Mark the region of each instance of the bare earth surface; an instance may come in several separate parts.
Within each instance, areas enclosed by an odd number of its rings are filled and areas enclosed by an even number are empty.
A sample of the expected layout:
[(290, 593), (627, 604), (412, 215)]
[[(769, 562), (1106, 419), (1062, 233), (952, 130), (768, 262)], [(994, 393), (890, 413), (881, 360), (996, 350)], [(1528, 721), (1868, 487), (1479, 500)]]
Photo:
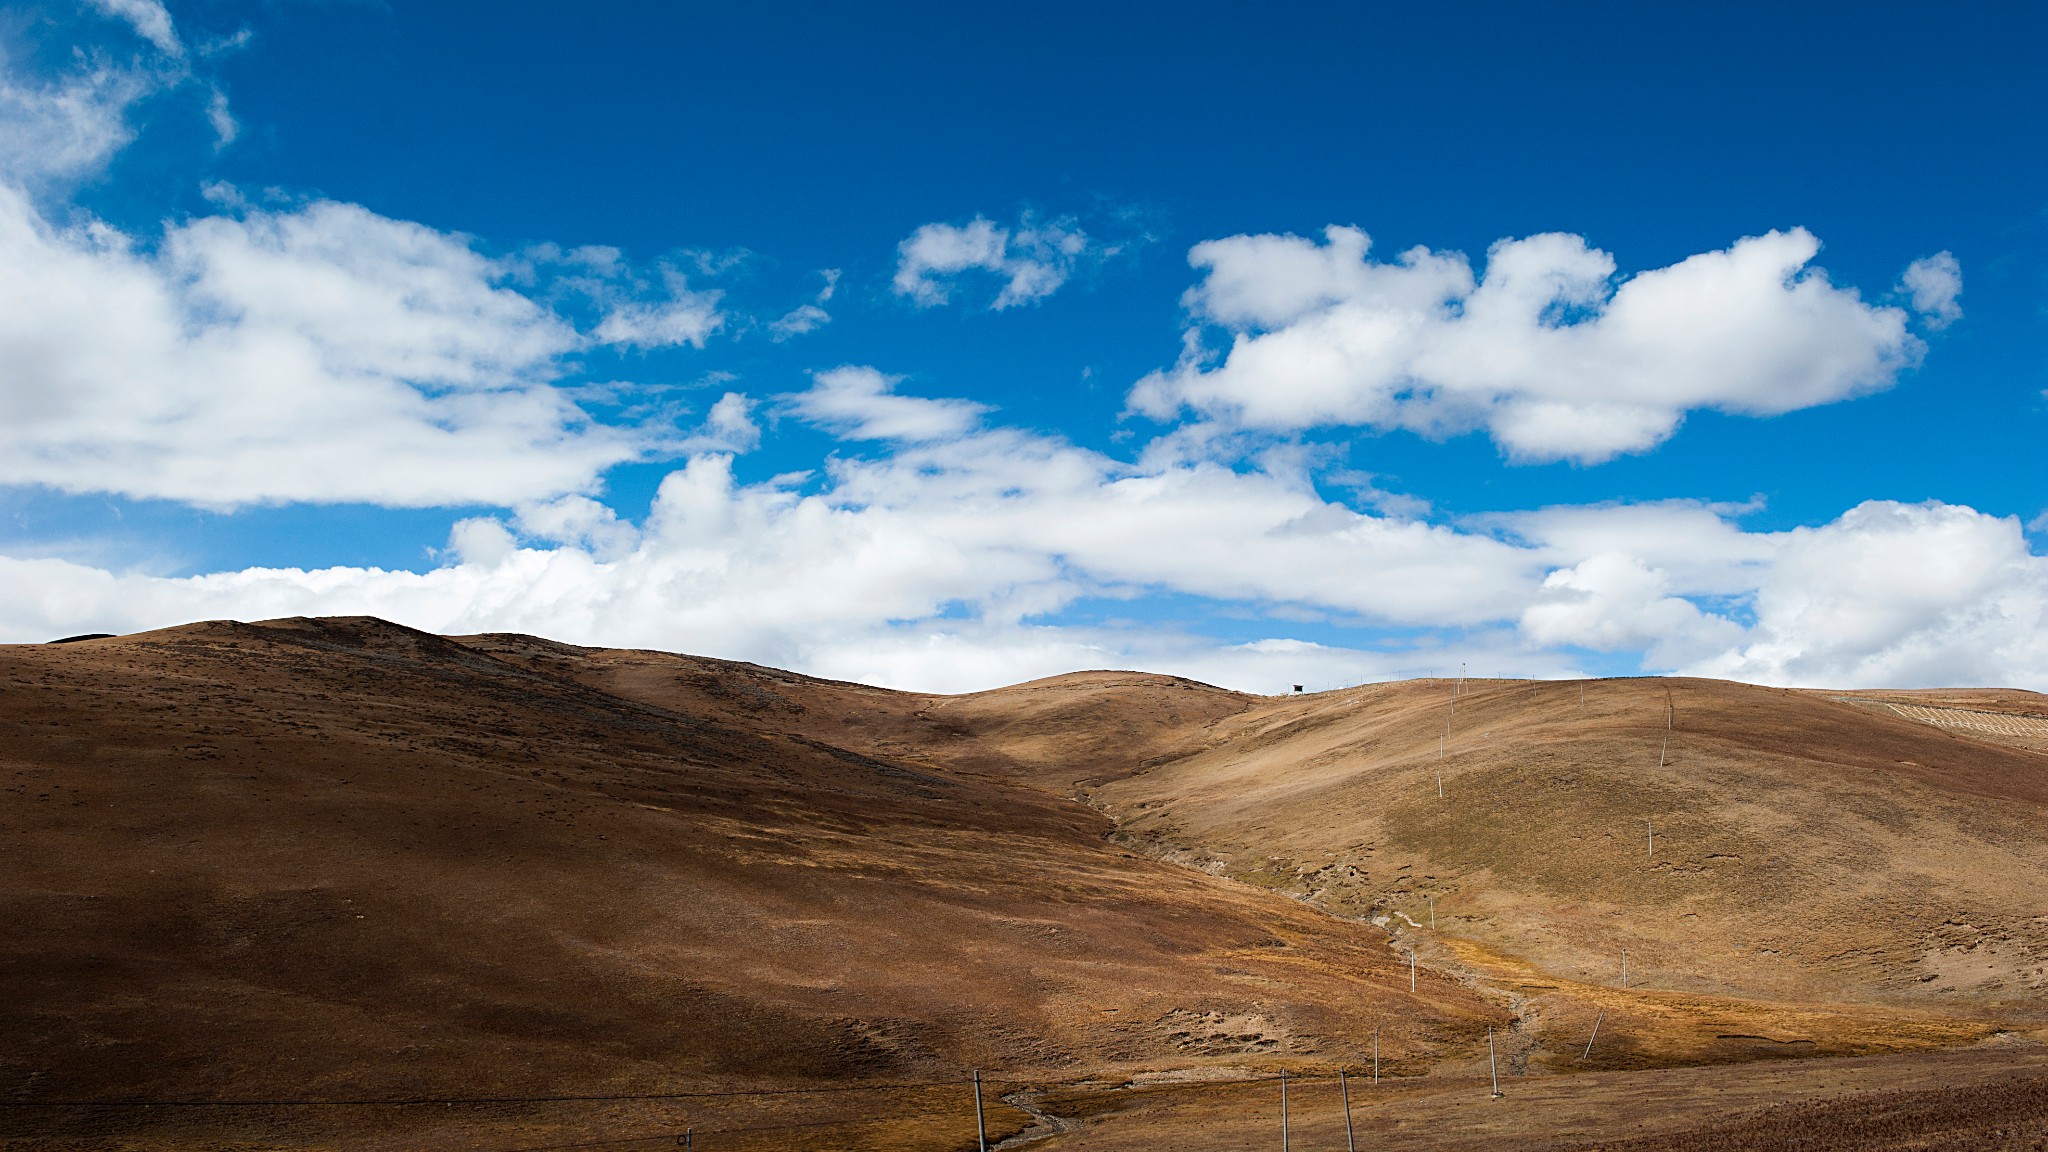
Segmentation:
[(2018, 691), (1796, 692), (1701, 680), (1408, 682), (1284, 699), (1246, 696), (1170, 677), (1096, 671), (960, 697), (924, 697), (675, 654), (578, 648), (515, 635), (444, 638), (355, 618), (208, 624), (58, 645), (0, 647), (0, 1147), (102, 1149), (671, 1147), (686, 1129), (701, 1148), (974, 1148), (971, 1069), (983, 1070), (990, 1141), (1048, 1149), (1278, 1146), (1278, 1071), (1289, 1072), (1294, 1148), (1345, 1147), (1337, 1070), (1347, 1070), (1360, 1148), (2044, 1148), (2048, 1110), (2048, 698)]

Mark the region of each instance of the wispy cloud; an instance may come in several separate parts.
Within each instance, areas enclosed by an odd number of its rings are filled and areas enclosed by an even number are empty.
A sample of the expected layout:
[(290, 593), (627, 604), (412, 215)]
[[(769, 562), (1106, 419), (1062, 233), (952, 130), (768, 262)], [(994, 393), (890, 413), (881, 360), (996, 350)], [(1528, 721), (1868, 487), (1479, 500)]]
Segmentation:
[(88, 0), (91, 6), (107, 15), (128, 23), (139, 36), (146, 40), (167, 56), (181, 59), (185, 54), (185, 48), (174, 29), (172, 18), (166, 8), (157, 0)]
[(829, 323), (832, 317), (822, 306), (830, 301), (836, 293), (841, 274), (840, 269), (825, 269), (818, 272), (824, 284), (811, 303), (799, 305), (768, 325), (768, 330), (772, 340), (783, 342), (815, 330)]
[(228, 100), (224, 92), (217, 88), (212, 92), (207, 105), (207, 116), (209, 124), (215, 132), (217, 147), (224, 148), (231, 144), (240, 136), (240, 126), (230, 109)]
[(811, 389), (781, 398), (788, 411), (809, 422), (825, 427), (848, 439), (923, 442), (956, 438), (975, 428), (989, 407), (962, 399), (930, 399), (899, 394), (894, 390), (902, 380), (866, 366), (847, 366), (816, 374)]
[(1106, 254), (1070, 217), (1041, 222), (1027, 212), (1012, 229), (978, 215), (963, 227), (941, 222), (922, 225), (899, 245), (894, 291), (924, 308), (949, 303), (958, 279), (970, 273), (988, 274), (1002, 283), (990, 307), (1000, 310), (1045, 299), (1065, 284), (1082, 261)]

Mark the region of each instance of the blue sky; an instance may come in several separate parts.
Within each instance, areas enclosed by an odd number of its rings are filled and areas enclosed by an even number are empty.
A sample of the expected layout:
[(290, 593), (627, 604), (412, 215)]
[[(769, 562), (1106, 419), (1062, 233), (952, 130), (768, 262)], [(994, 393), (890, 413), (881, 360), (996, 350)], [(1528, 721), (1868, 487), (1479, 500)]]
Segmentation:
[(1476, 674), (1687, 672), (1793, 684), (2048, 683), (2048, 339), (2048, 19), (2037, 6), (1244, 6), (824, 6), (90, 2), (7, 8), (0, 141), (0, 631), (9, 641), (228, 616), (371, 612), (440, 631), (525, 630), (574, 641), (683, 649), (919, 688), (969, 689), (1082, 666), (1144, 666), (1264, 691), (1469, 668)]

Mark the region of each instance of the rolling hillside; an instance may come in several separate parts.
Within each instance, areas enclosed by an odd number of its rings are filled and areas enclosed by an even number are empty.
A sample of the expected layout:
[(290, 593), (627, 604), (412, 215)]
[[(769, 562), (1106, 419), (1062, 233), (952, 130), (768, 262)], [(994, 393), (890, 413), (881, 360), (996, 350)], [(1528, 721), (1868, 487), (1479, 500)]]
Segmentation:
[[(973, 1134), (954, 1085), (979, 1067), (1015, 1106), (990, 1103), (999, 1134), (1024, 1129), (1035, 1091), (1097, 1118), (1132, 1148), (1166, 1096), (1075, 1102), (1182, 1082), (1194, 1116), (1238, 1098), (1208, 1079), (1369, 1068), (1375, 1039), (1388, 1078), (1449, 1085), (1485, 1071), (1489, 1027), (1507, 1075), (1658, 1076), (1657, 1068), (1967, 1051), (1996, 1096), (2002, 1050), (2035, 1052), (2048, 1019), (2048, 755), (2048, 699), (2018, 692), (1810, 693), (1698, 680), (1412, 682), (1285, 698), (1250, 697), (1171, 677), (1092, 671), (954, 698), (903, 693), (671, 653), (580, 648), (524, 636), (435, 637), (372, 619), (293, 619), (0, 649), (0, 1102), (0, 1136), (25, 1147), (229, 1146), (412, 1147), (550, 1146), (654, 1124), (769, 1133), (724, 1146), (790, 1147), (778, 1124), (870, 1148), (954, 1148)], [(240, 1101), (257, 1112), (109, 1113), (110, 1101)], [(296, 1109), (323, 1099), (389, 1110), (309, 1124)]]
[(0, 1036), (0, 1092), (11, 1100), (292, 1099), (630, 1092), (958, 1079), (971, 1068), (1038, 1077), (1292, 1058), (1357, 1060), (1381, 1017), (1406, 1022), (1385, 1037), (1391, 1064), (1420, 1072), (1505, 1018), (1499, 1007), (1451, 980), (1410, 978), (1376, 929), (1118, 848), (1105, 816), (1067, 799), (927, 758), (883, 757), (827, 740), (852, 702), (911, 698), (783, 676), (797, 696), (773, 700), (727, 669), (698, 677), (717, 707), (662, 706), (601, 691), (549, 668), (545, 642), (464, 644), (367, 619), (204, 624), (115, 639), (0, 649)]
[[(1730, 1060), (1786, 1052), (1863, 1051), (2048, 1024), (2048, 742), (1923, 722), (1857, 697), (1695, 680), (1621, 680), (1580, 683), (1482, 682), (1411, 682), (1260, 704), (1215, 726), (1206, 748), (1099, 787), (1093, 800), (1119, 819), (1123, 837), (1153, 853), (1284, 892), (1339, 914), (1381, 922), (1420, 954), (1518, 996), (1521, 1040), (1543, 1061), (1582, 1063), (1576, 1044), (1605, 1011), (1611, 1062)], [(1975, 715), (2048, 717), (2048, 701), (2028, 693), (1974, 693)], [(1630, 995), (1619, 995), (1626, 950)]]

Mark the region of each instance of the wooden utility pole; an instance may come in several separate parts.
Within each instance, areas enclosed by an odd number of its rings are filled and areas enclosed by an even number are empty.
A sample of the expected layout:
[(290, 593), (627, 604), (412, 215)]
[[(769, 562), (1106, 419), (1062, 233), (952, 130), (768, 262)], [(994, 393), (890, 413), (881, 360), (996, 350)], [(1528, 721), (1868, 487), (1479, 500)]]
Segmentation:
[(1499, 1088), (1493, 1036), (1493, 1029), (1489, 1026), (1488, 1034), (1489, 1050), (1489, 1065), (1492, 1078), (1492, 1097), (1496, 1099), (1501, 1098), (1502, 1094)]
[(1581, 1058), (1582, 1061), (1590, 1056), (1590, 1053), (1600, 1025), (1604, 1017), (1604, 1008), (1596, 1016), (1596, 1020)]

